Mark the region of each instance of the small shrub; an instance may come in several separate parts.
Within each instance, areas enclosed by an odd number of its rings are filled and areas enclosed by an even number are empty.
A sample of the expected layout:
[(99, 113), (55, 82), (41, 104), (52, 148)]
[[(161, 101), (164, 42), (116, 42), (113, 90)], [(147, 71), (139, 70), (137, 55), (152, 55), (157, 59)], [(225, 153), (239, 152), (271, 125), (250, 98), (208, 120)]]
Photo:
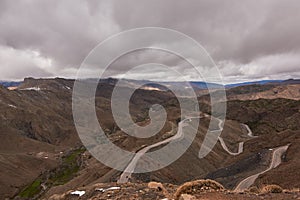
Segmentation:
[(262, 188), (262, 193), (282, 193), (283, 191), (283, 190), (280, 186), (276, 185), (267, 185)]
[(149, 182), (148, 185), (149, 188), (153, 189), (157, 189), (157, 190), (161, 191), (165, 188), (164, 187), (161, 183), (155, 182)]
[(158, 190), (156, 191), (162, 192), (165, 196), (169, 198), (170, 196), (169, 192), (168, 192), (164, 186), (160, 183), (156, 182), (149, 182), (148, 184), (148, 188)]
[(38, 194), (41, 190), (41, 181), (39, 180), (35, 180), (32, 184), (25, 188), (19, 195), (20, 197), (31, 198)]
[(250, 188), (245, 191), (251, 193), (259, 194), (260, 192), (259, 188), (255, 186), (254, 186), (250, 187)]
[(200, 180), (189, 182), (186, 183), (180, 186), (175, 193), (174, 197), (176, 200), (180, 198), (181, 194), (189, 194), (191, 195), (205, 191), (217, 191), (224, 190), (224, 187), (219, 183), (213, 180), (206, 179), (208, 180)]

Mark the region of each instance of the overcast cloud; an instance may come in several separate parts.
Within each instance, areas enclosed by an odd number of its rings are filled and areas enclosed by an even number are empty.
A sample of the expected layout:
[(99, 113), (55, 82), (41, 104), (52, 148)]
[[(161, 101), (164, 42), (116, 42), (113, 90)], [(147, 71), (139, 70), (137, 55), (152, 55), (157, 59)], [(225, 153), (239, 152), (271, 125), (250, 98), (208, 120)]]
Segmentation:
[[(260, 1), (246, 0), (190, 0), (186, 1), (178, 0), (110, 0), (80, 1), (73, 0), (63, 1), (47, 1), (31, 0), (17, 1), (1, 0), (0, 8), (0, 80), (18, 80), (28, 76), (39, 77), (53, 77), (57, 76), (74, 78), (81, 63), (90, 51), (99, 43), (113, 34), (132, 28), (151, 26), (170, 28), (184, 33), (193, 38), (203, 45), (219, 67), (225, 82), (234, 82), (264, 79), (283, 79), (300, 77), (300, 2), (296, 0), (264, 0)], [(141, 73), (140, 78), (148, 77), (149, 70)], [(90, 70), (91, 76), (94, 71)], [(135, 74), (135, 78), (140, 76)]]

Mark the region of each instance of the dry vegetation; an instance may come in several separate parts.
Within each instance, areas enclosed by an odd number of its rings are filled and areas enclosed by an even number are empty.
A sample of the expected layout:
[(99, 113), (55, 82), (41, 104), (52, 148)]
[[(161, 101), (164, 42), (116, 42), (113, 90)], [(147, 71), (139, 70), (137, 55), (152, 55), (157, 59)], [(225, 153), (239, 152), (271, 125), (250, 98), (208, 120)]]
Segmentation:
[(200, 180), (189, 182), (188, 182), (184, 184), (178, 188), (174, 195), (175, 200), (179, 199), (182, 194), (191, 194), (191, 195), (205, 191), (223, 191), (224, 189), (224, 187), (219, 183), (213, 180), (209, 180)]
[[(249, 195), (255, 199), (255, 195), (274, 195), (299, 194), (299, 189), (290, 189), (300, 187), (299, 181), (300, 107), (300, 100), (270, 98), (254, 100), (233, 100), (228, 102), (227, 120), (222, 134), (230, 150), (235, 151), (238, 142), (245, 141), (244, 152), (238, 156), (230, 156), (218, 142), (213, 151), (205, 159), (199, 160), (198, 155), (199, 148), (204, 138), (204, 134), (198, 134), (193, 143), (183, 156), (167, 167), (158, 171), (133, 177), (132, 183), (122, 186), (122, 190), (108, 193), (103, 193), (93, 190), (88, 191), (81, 199), (86, 199), (97, 196), (107, 200), (107, 195), (112, 195), (111, 199), (159, 199), (175, 197), (180, 199), (181, 194), (186, 194), (207, 199), (206, 195), (216, 194), (217, 196), (228, 195), (233, 198), (238, 195), (245, 199), (243, 195)], [(61, 194), (65, 193), (60, 199), (78, 199), (78, 196), (70, 195), (68, 191), (98, 183), (105, 183), (108, 188), (119, 178), (119, 171), (109, 169), (92, 157), (84, 158), (82, 165), (78, 163), (77, 153), (73, 154), (70, 149), (76, 150), (82, 145), (77, 135), (72, 118), (72, 103), (71, 99), (73, 80), (53, 79), (40, 80), (28, 79), (16, 90), (12, 91), (0, 86), (0, 131), (1, 135), (0, 146), (0, 171), (5, 172), (0, 174), (0, 198), (11, 198), (18, 196), (31, 199), (41, 192), (46, 199), (55, 194), (59, 199)], [(180, 115), (177, 101), (173, 94), (166, 92), (137, 90), (131, 98), (130, 110), (133, 120), (141, 125), (147, 124), (149, 107), (154, 104), (162, 104), (168, 112), (168, 121), (162, 131), (154, 137), (145, 139), (138, 139), (128, 136), (122, 132), (113, 120), (110, 109), (110, 100), (113, 84), (109, 82), (104, 82), (99, 85), (96, 97), (96, 108), (98, 116), (103, 116), (99, 122), (111, 140), (120, 147), (130, 151), (135, 151), (143, 146), (155, 143), (174, 134)], [(237, 177), (241, 179), (253, 173), (263, 167), (268, 154), (260, 153), (285, 144), (291, 144), (280, 166), (259, 177), (252, 187), (240, 194), (229, 191), (236, 185)], [(242, 90), (238, 89), (239, 95), (246, 95), (250, 92), (258, 93), (265, 92), (269, 88), (251, 87)], [(249, 138), (239, 124), (246, 123), (258, 138)], [(199, 133), (205, 132), (209, 124), (209, 120), (204, 117), (198, 127)], [(208, 99), (204, 97), (199, 99), (202, 112), (210, 113), (210, 106), (204, 103)], [(204, 178), (216, 180), (222, 184), (209, 180), (202, 180), (185, 183), (185, 181)], [(185, 127), (185, 131), (192, 130), (195, 125), (191, 121), (189, 126)], [(290, 190), (284, 190), (268, 183), (275, 183)], [(155, 183), (147, 184), (151, 179), (161, 183)], [(25, 90), (36, 87), (42, 90)], [(173, 128), (173, 134), (166, 135)], [(78, 152), (78, 158), (80, 158), (82, 152)], [(124, 92), (131, 89), (124, 87)], [(299, 93), (298, 85), (295, 93)], [(207, 176), (211, 173), (216, 176)], [(42, 152), (44, 156), (39, 156)]]
[[(57, 200), (69, 200), (82, 199), (97, 200), (107, 199), (116, 200), (114, 199), (123, 200), (150, 200), (154, 199), (183, 200), (212, 199), (219, 200), (237, 200), (241, 199), (248, 200), (264, 199), (271, 200), (276, 199), (280, 200), (291, 199), (299, 199), (300, 197), (299, 189), (287, 190), (283, 190), (279, 185), (267, 185), (259, 187), (253, 186), (242, 192), (235, 192), (226, 189), (219, 183), (213, 180), (206, 179), (208, 180), (198, 180), (185, 183), (180, 186), (169, 184), (165, 184), (157, 182), (141, 183), (127, 183), (123, 184), (109, 183), (101, 183), (85, 187), (78, 188), (79, 191), (83, 191), (87, 192), (83, 196), (71, 195), (72, 190), (62, 194), (56, 194), (46, 199)], [(117, 190), (109, 190), (110, 187), (117, 187)], [(103, 191), (98, 189), (103, 187)]]
[(263, 193), (282, 193), (283, 191), (282, 187), (281, 187), (277, 185), (267, 185), (263, 187), (261, 191)]

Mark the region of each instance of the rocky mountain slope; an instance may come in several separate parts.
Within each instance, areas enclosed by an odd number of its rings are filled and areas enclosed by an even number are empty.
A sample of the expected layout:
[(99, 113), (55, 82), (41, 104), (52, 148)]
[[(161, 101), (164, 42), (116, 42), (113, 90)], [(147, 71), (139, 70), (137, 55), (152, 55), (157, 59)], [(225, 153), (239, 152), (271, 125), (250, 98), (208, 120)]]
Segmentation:
[(287, 81), (269, 83), (263, 84), (254, 84), (242, 86), (231, 88), (227, 90), (227, 95), (229, 100), (255, 100), (263, 98), (264, 99), (270, 99), (283, 98), (288, 99), (299, 100), (300, 98), (300, 81), (298, 80), (285, 80)]
[(218, 183), (209, 179), (205, 180), (198, 180), (190, 182), (187, 182), (179, 186), (177, 185), (156, 182), (142, 183), (136, 183), (116, 184), (112, 183), (108, 184), (102, 183), (95, 184), (87, 187), (81, 187), (76, 190), (71, 190), (64, 193), (52, 195), (48, 200), (66, 200), (89, 199), (94, 200), (99, 199), (103, 200), (107, 199), (148, 200), (156, 199), (163, 200), (198, 200), (206, 199), (227, 200), (238, 200), (242, 199), (249, 200), (256, 200), (263, 199), (270, 200), (299, 199), (300, 194), (299, 190), (289, 190), (283, 189), (279, 186), (275, 185), (266, 185), (260, 188), (253, 189), (239, 193), (228, 190)]
[[(28, 78), (15, 90), (9, 90), (4, 87), (0, 86), (0, 186), (0, 195), (9, 198), (49, 198), (56, 194), (62, 194), (80, 187), (90, 187), (96, 184), (103, 183), (105, 187), (113, 186), (122, 173), (104, 166), (89, 154), (82, 145), (75, 129), (72, 114), (72, 91), (74, 80), (58, 79), (36, 79)], [(234, 189), (239, 182), (251, 175), (264, 170), (269, 166), (272, 156), (272, 149), (285, 145), (289, 145), (280, 165), (257, 178), (255, 185), (260, 187), (266, 184), (277, 184), (286, 189), (300, 188), (299, 181), (300, 175), (297, 169), (300, 165), (299, 154), (300, 135), (299, 118), (300, 103), (297, 96), (299, 92), (299, 85), (291, 81), (284, 84), (265, 85), (261, 88), (255, 85), (237, 87), (228, 90), (229, 99), (227, 113), (227, 119), (221, 137), (210, 154), (202, 160), (197, 157), (211, 118), (202, 116), (199, 124), (198, 133), (194, 141), (186, 153), (168, 167), (154, 172), (143, 174), (133, 174), (131, 182), (140, 184), (134, 184), (130, 186), (136, 190), (145, 183), (152, 181), (179, 185), (192, 180), (210, 178), (218, 181), (228, 189)], [(110, 106), (111, 94), (115, 84), (115, 80), (110, 79), (101, 81), (98, 86), (95, 104), (99, 122), (104, 128), (106, 134), (116, 145), (131, 151), (138, 151), (141, 147), (150, 145), (176, 134), (177, 125), (180, 120), (180, 110), (178, 101), (172, 92), (152, 90), (142, 88), (136, 91), (130, 100), (130, 110), (133, 120), (141, 125), (146, 125), (149, 119), (148, 111), (152, 104), (160, 104), (164, 106), (168, 114), (167, 122), (162, 130), (156, 136), (145, 139), (137, 139), (122, 132), (113, 119)], [(210, 110), (209, 99), (205, 96), (200, 96), (199, 101), (200, 110), (209, 116)], [(192, 119), (183, 131), (189, 132), (196, 125)], [(127, 85), (121, 88), (124, 92), (128, 92), (132, 89)], [(269, 96), (270, 92), (282, 88), (281, 92)], [(255, 136), (251, 135), (245, 125), (249, 126)], [(266, 99), (257, 99), (261, 97), (266, 97)], [(282, 100), (281, 96), (287, 97)]]

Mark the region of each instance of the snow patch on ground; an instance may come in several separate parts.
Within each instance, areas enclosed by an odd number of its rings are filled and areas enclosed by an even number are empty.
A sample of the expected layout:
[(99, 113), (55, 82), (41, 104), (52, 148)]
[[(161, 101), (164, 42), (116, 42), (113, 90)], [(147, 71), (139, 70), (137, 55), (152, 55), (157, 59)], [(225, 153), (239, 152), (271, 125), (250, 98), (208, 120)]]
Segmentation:
[(105, 192), (105, 191), (114, 190), (118, 190), (122, 188), (119, 187), (111, 187), (106, 189), (100, 188), (96, 189), (96, 191)]
[(159, 88), (151, 87), (152, 86), (148, 86), (141, 88), (144, 90), (148, 90), (161, 91)]
[(40, 91), (42, 89), (39, 87), (32, 87), (28, 88), (20, 89), (21, 90), (29, 90)]
[(70, 194), (75, 195), (77, 195), (81, 197), (82, 196), (85, 194), (85, 191), (73, 191), (75, 192), (71, 192)]
[(17, 108), (17, 107), (11, 104), (8, 104), (8, 106), (13, 108)]

